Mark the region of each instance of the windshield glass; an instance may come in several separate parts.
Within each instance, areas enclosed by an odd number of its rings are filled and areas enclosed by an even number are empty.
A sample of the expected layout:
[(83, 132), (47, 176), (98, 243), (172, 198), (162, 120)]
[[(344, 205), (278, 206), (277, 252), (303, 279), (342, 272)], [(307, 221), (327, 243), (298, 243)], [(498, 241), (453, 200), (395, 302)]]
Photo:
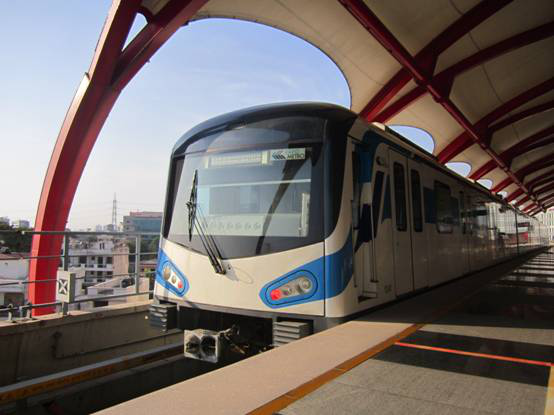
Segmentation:
[(196, 220), (201, 232), (211, 236), (219, 249), (223, 258), (244, 257), (280, 251), (321, 241), (322, 237), (322, 158), (321, 143), (286, 145), (281, 144), (260, 148), (235, 151), (204, 152), (189, 154), (174, 161), (174, 173), (173, 201), (170, 215), (165, 215), (169, 224), (166, 237), (170, 240), (205, 254), (197, 227), (193, 227), (189, 233), (188, 203), (196, 174)]

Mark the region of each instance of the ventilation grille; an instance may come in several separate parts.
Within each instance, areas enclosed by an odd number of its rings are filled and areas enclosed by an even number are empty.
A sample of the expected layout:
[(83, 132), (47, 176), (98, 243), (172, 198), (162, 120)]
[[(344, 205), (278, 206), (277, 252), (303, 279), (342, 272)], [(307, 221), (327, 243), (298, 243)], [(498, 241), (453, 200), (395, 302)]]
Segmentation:
[(311, 330), (310, 323), (306, 322), (284, 321), (273, 321), (273, 346), (278, 347), (307, 336), (311, 334)]
[(151, 304), (149, 308), (149, 314), (148, 318), (151, 326), (159, 329), (165, 332), (172, 329), (176, 328), (177, 312), (177, 306), (172, 304)]

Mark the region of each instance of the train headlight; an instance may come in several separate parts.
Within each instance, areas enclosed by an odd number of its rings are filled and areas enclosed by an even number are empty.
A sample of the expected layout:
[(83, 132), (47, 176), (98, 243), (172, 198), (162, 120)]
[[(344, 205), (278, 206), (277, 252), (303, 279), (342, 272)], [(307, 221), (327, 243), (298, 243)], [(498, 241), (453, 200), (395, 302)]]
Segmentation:
[(302, 293), (306, 293), (310, 292), (313, 286), (313, 285), (310, 279), (305, 277), (302, 277), (298, 279), (298, 284), (297, 286), (298, 290), (302, 292)]
[(166, 264), (163, 269), (162, 274), (164, 280), (167, 281), (168, 281), (171, 275), (171, 268), (169, 264)]
[(281, 285), (273, 286), (269, 291), (269, 296), (272, 302), (280, 303), (287, 300), (293, 301), (299, 299), (310, 297), (315, 291), (315, 279), (306, 273), (303, 272), (295, 275), (293, 279), (289, 277), (287, 281)]
[(156, 283), (163, 288), (178, 296), (182, 297), (188, 291), (189, 287), (188, 281), (183, 273), (168, 259), (166, 254), (162, 251), (160, 251), (158, 267), (156, 271)]

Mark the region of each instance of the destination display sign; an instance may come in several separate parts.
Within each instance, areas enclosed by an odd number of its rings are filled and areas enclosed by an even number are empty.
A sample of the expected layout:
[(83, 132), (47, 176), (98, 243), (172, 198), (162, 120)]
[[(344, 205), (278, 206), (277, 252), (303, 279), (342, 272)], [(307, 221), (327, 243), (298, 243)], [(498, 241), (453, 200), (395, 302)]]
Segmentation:
[(304, 160), (306, 157), (306, 148), (289, 148), (287, 149), (282, 149), (270, 150), (270, 160), (274, 161), (279, 160)]

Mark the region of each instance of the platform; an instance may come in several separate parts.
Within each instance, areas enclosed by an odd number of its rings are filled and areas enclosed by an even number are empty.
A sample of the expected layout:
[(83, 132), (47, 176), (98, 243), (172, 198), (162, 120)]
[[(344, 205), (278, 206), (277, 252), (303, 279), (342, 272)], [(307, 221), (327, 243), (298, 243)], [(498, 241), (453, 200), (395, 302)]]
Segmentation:
[(418, 330), (375, 356), (282, 410), (281, 414), (391, 413), (446, 414), (554, 414), (553, 389), (554, 329), (554, 255), (542, 254), (505, 276), (488, 284), (484, 288), (442, 317)]
[[(552, 395), (552, 377), (551, 372), (554, 353), (554, 293), (548, 275), (554, 275), (554, 256), (549, 252), (533, 257), (529, 256), (502, 264), (370, 313), (361, 318), (243, 361), (99, 412), (103, 414), (150, 414), (162, 408), (167, 412), (224, 414), (263, 413), (297, 414), (348, 413), (544, 413), (547, 402), (547, 394)], [(545, 273), (540, 275), (532, 268), (538, 268)]]

